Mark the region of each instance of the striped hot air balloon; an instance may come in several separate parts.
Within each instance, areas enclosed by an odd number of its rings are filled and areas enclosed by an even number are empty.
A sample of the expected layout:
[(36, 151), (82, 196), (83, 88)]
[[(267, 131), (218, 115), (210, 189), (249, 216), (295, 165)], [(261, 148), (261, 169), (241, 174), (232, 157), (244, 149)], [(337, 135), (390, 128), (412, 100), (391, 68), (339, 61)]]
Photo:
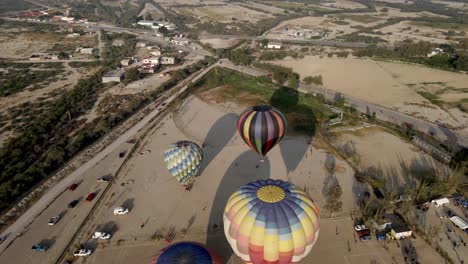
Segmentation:
[(280, 142), (284, 135), (287, 127), (287, 123), (283, 114), (273, 107), (266, 105), (262, 105), (260, 106), (254, 106), (247, 109), (240, 115), (237, 124), (237, 129), (239, 134), (252, 150), (259, 154), (262, 160), (265, 155), (277, 144)]
[(170, 173), (175, 176), (178, 181), (185, 186), (190, 185), (193, 181), (193, 177), (195, 177), (200, 169), (203, 157), (203, 152), (202, 148), (195, 143), (190, 141), (179, 141), (175, 143), (170, 145), (169, 149), (165, 151), (164, 156), (164, 161)]
[(223, 264), (222, 259), (218, 255), (201, 244), (193, 242), (180, 242), (172, 245), (161, 250), (160, 254), (151, 260), (150, 264)]
[(319, 233), (319, 223), (318, 210), (316, 206), (306, 193), (290, 183), (279, 180), (266, 179), (253, 182), (243, 186), (229, 197), (224, 213), (223, 218), (225, 235), (234, 252), (245, 262), (256, 264), (284, 264), (297, 263), (309, 253), (317, 240)]

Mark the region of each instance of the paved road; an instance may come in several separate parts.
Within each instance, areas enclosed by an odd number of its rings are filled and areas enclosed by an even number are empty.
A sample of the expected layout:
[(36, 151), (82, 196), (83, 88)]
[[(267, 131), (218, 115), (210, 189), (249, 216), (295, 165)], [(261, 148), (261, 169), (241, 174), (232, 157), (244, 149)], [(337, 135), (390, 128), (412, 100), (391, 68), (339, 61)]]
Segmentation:
[(202, 34), (199, 38), (209, 38), (230, 39), (234, 39), (257, 40), (261, 40), (265, 39), (268, 40), (284, 42), (302, 44), (306, 44), (324, 46), (350, 47), (353, 48), (360, 48), (369, 46), (369, 44), (358, 42), (346, 42), (330, 40), (323, 40), (303, 39), (281, 38), (265, 36), (252, 36), (234, 35), (212, 34)]
[(344, 97), (348, 103), (349, 103), (362, 113), (370, 113), (375, 112), (377, 118), (397, 125), (401, 125), (404, 123), (412, 124), (415, 129), (424, 133), (435, 132), (434, 137), (438, 139), (439, 141), (455, 148), (459, 146), (468, 147), (468, 138), (465, 137), (456, 132), (454, 132), (440, 124), (434, 123), (424, 120), (416, 118), (380, 105), (375, 104), (344, 94), (330, 90), (303, 84), (301, 84), (299, 89), (305, 92), (313, 92), (321, 94), (329, 100), (333, 100), (338, 97)]

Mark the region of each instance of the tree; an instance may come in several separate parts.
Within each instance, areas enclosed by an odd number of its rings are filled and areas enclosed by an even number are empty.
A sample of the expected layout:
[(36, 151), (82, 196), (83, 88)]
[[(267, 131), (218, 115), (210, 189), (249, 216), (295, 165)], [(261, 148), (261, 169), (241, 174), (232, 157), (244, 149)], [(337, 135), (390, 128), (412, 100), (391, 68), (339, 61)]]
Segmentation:
[(293, 73), (289, 75), (288, 84), (289, 87), (292, 88), (296, 89), (298, 87), (299, 81), (299, 76), (300, 78), (299, 74), (295, 73)]
[(168, 33), (168, 29), (164, 26), (160, 27), (159, 26), (158, 31), (159, 33), (163, 34), (164, 37), (167, 37)]
[(128, 70), (127, 70), (124, 75), (123, 83), (126, 84), (137, 80), (141, 78), (140, 74), (136, 68), (132, 68)]

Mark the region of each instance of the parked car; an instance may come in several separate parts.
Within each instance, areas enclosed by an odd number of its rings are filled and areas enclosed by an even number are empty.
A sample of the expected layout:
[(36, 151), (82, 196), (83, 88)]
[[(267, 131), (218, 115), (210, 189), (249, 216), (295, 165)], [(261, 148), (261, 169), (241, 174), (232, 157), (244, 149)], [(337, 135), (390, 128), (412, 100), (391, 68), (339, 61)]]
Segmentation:
[(0, 244), (1, 244), (6, 240), (6, 236), (1, 236), (0, 239)]
[(77, 188), (78, 184), (74, 183), (75, 184), (70, 185), (68, 189), (71, 191), (73, 191)]
[(121, 207), (118, 207), (114, 208), (114, 215), (124, 215), (128, 213), (130, 211), (126, 208)]
[(367, 230), (368, 228), (364, 225), (356, 225), (355, 228), (356, 231), (358, 232), (363, 230)]
[(81, 248), (83, 249), (79, 249), (75, 251), (73, 255), (75, 256), (84, 257), (91, 255), (92, 251), (89, 249), (85, 249)]
[(60, 219), (60, 215), (58, 215), (53, 217), (49, 220), (48, 225), (54, 226), (52, 225), (55, 225)]
[(98, 177), (97, 182), (103, 183), (106, 183), (110, 181), (111, 177), (109, 176), (103, 176), (99, 178)]
[(70, 202), (68, 206), (68, 208), (73, 208), (80, 202), (78, 200), (74, 200)]
[(96, 197), (96, 193), (92, 192), (94, 193), (87, 194), (89, 195), (86, 197), (86, 202), (90, 202), (91, 201)]
[(119, 158), (123, 158), (125, 156), (126, 152), (127, 151), (123, 151), (119, 153)]
[(44, 245), (38, 244), (36, 244), (32, 246), (32, 250), (39, 252), (44, 252), (48, 250), (48, 247)]
[(96, 231), (93, 235), (92, 238), (95, 239), (101, 239), (106, 240), (110, 239), (111, 235), (107, 233), (103, 232)]

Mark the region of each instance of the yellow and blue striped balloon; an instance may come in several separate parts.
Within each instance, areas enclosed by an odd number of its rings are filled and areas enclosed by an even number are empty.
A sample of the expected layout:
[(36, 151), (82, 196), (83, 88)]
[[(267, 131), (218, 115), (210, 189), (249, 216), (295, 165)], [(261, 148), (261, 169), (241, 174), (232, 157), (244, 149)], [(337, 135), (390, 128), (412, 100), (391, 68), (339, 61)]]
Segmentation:
[(164, 156), (164, 161), (170, 173), (175, 176), (179, 183), (184, 185), (188, 185), (192, 183), (193, 179), (197, 174), (201, 166), (203, 157), (203, 151), (201, 147), (195, 143), (190, 141), (179, 141), (175, 143), (170, 145), (169, 149), (165, 151)]
[(304, 191), (289, 183), (281, 180), (268, 179), (255, 181), (243, 186), (229, 197), (223, 217), (225, 235), (234, 252), (245, 262), (256, 264), (285, 264), (296, 263), (308, 255), (317, 240), (319, 233), (319, 219), (317, 207)]

